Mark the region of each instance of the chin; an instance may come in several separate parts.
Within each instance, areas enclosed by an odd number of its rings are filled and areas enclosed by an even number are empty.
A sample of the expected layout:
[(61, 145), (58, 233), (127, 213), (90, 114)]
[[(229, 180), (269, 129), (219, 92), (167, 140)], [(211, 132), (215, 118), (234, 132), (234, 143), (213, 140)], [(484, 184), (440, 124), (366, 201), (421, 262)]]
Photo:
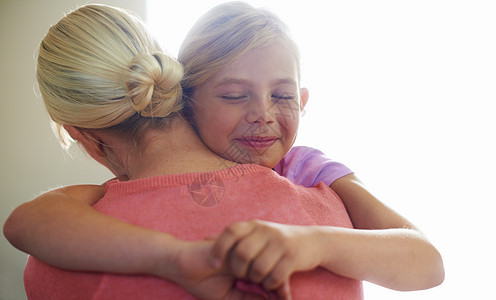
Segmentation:
[(275, 167), (278, 162), (278, 161), (263, 159), (259, 159), (258, 161), (254, 162), (252, 162), (256, 164), (264, 167), (271, 168), (271, 169)]

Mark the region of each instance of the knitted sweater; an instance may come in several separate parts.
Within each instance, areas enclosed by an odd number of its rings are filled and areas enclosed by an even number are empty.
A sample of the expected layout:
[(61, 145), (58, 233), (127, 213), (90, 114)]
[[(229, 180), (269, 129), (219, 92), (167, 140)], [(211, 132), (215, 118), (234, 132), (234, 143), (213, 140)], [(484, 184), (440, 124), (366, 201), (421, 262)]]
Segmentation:
[[(352, 225), (342, 201), (329, 187), (322, 183), (313, 188), (305, 188), (294, 184), (269, 169), (255, 165), (240, 165), (235, 167), (211, 172), (182, 174), (153, 177), (124, 182), (115, 181), (108, 183), (106, 195), (93, 207), (106, 214), (136, 225), (168, 233), (185, 240), (195, 240), (219, 234), (227, 225), (238, 221), (258, 219), (287, 224), (308, 225), (326, 225), (352, 228)], [(179, 286), (169, 281), (151, 276), (127, 276), (102, 273), (78, 272), (64, 270), (50, 266), (30, 256), (25, 272), (25, 286), (29, 299), (188, 299), (196, 299)], [(295, 273), (290, 279), (293, 299), (363, 299), (362, 282), (339, 276), (320, 267), (311, 271)]]

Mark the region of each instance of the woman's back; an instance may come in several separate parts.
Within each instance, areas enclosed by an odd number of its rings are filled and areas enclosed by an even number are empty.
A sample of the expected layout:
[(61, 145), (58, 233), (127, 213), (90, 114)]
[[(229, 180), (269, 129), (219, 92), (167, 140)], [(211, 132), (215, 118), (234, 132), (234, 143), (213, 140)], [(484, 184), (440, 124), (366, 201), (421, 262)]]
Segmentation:
[[(167, 232), (181, 239), (188, 240), (204, 239), (218, 234), (228, 225), (236, 221), (256, 219), (288, 224), (309, 225), (327, 225), (351, 228), (352, 224), (340, 199), (325, 184), (320, 184), (310, 189), (294, 185), (268, 168), (252, 165), (242, 165), (213, 172), (160, 176), (125, 182), (114, 181), (109, 183), (106, 194), (95, 206), (99, 211), (130, 223), (156, 230)], [(126, 299), (166, 297), (172, 299), (195, 299), (184, 290), (171, 282), (148, 276), (134, 276), (130, 277), (107, 274), (70, 272), (54, 268), (30, 257), (25, 273), (25, 283), (28, 288), (28, 295), (50, 295), (49, 299), (70, 299), (71, 294), (88, 293), (92, 299)], [(318, 268), (311, 271), (294, 274), (291, 279), (292, 294), (295, 299), (362, 299), (361, 282), (336, 275), (323, 269)], [(61, 297), (54, 298), (54, 294)]]

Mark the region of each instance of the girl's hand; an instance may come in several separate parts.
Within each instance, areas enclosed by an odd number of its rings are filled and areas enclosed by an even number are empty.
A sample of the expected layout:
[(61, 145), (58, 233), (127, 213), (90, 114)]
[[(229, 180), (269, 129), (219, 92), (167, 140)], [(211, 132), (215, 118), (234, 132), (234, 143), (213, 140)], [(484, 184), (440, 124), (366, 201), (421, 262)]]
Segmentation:
[[(221, 269), (216, 269), (208, 264), (207, 257), (213, 243), (210, 241), (200, 241), (196, 242), (184, 242), (178, 251), (177, 256), (173, 261), (171, 265), (173, 266), (172, 271), (175, 272), (172, 276), (170, 273), (162, 277), (169, 278), (174, 278), (174, 281), (192, 294), (203, 299), (222, 299), (229, 295), (231, 288), (234, 284), (234, 278)], [(165, 266), (163, 269), (169, 271)]]
[(239, 289), (235, 283), (236, 279), (230, 271), (226, 268), (214, 268), (208, 261), (208, 256), (212, 249), (213, 241), (204, 241), (184, 242), (180, 246), (172, 268), (172, 275), (170, 267), (166, 274), (160, 274), (160, 270), (156, 274), (168, 278), (174, 278), (174, 281), (193, 295), (202, 299), (228, 299), (232, 300), (241, 299), (243, 300), (268, 299), (289, 299), (267, 294), (263, 294), (249, 289)]
[(278, 224), (259, 220), (235, 223), (226, 228), (216, 241), (212, 249), (211, 260), (213, 266), (220, 266), (224, 265), (231, 270), (236, 277), (261, 284), (265, 289), (270, 291), (277, 290), (278, 295), (285, 297), (289, 295), (289, 279), (291, 274), (297, 271), (311, 270), (320, 265), (321, 259), (320, 247), (314, 243), (317, 241), (313, 238), (311, 227)]

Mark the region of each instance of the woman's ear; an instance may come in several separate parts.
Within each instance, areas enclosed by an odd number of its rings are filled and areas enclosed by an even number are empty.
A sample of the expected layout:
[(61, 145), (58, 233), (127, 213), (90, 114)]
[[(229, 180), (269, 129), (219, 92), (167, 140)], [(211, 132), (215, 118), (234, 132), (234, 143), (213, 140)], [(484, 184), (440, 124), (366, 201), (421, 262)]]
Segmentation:
[(71, 138), (79, 142), (84, 148), (87, 153), (94, 159), (103, 165), (107, 167), (107, 161), (106, 156), (103, 150), (103, 143), (101, 140), (93, 131), (89, 130), (81, 129), (77, 127), (70, 125), (63, 125), (64, 129), (68, 132)]
[(84, 140), (84, 138), (83, 134), (77, 127), (70, 125), (63, 125), (63, 128), (68, 132), (72, 139), (76, 141), (80, 141)]
[(301, 88), (300, 91), (300, 112), (302, 112), (308, 101), (309, 97), (309, 90), (306, 88)]

